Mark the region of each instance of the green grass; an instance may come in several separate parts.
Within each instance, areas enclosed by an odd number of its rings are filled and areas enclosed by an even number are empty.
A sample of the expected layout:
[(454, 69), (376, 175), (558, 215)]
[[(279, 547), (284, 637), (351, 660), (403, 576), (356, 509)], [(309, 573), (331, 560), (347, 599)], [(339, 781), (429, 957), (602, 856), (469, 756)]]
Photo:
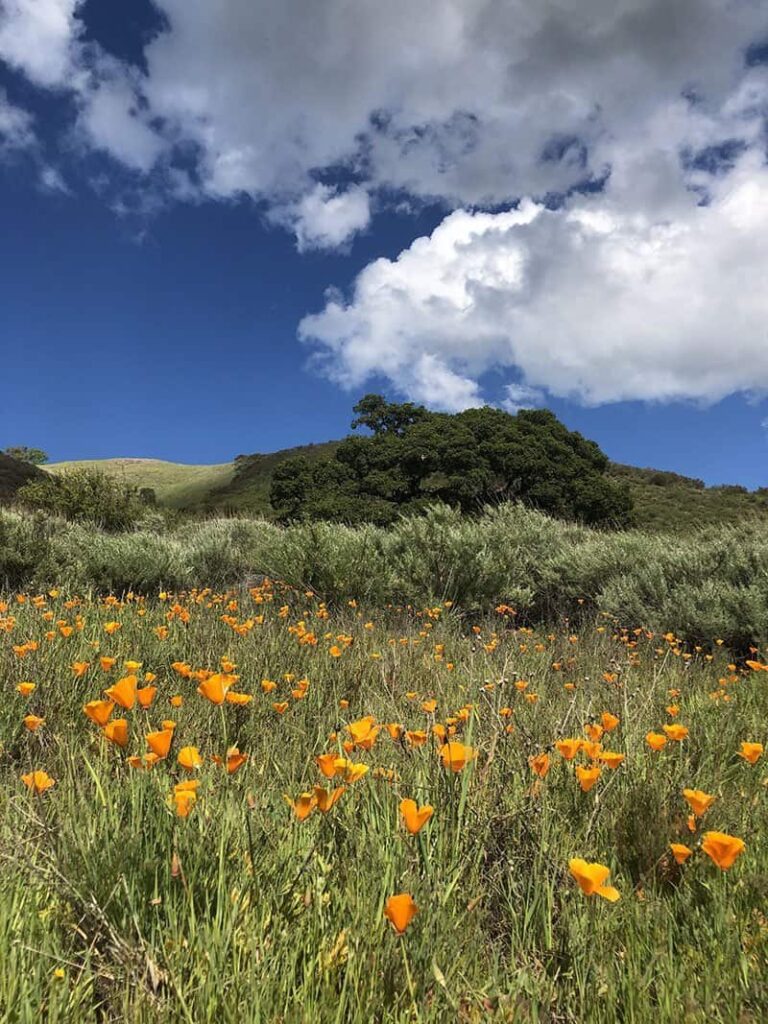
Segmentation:
[(71, 469), (97, 469), (131, 486), (154, 489), (158, 502), (169, 507), (180, 508), (194, 506), (205, 500), (213, 489), (226, 486), (231, 480), (235, 473), (234, 463), (211, 465), (189, 465), (153, 459), (116, 458), (112, 459), (84, 460), (48, 464), (45, 468), (55, 474)]
[[(110, 603), (90, 598), (72, 604), (64, 594), (20, 604), (9, 594), (0, 643), (0, 859), (0, 1021), (17, 1022), (340, 1022), (531, 1021), (568, 1024), (678, 1021), (757, 1024), (768, 1017), (767, 801), (765, 761), (751, 767), (737, 755), (741, 741), (766, 741), (768, 673), (728, 668), (731, 655), (715, 645), (689, 652), (673, 640), (619, 631), (603, 616), (580, 629), (516, 630), (513, 617), (488, 610), (469, 619), (440, 605), (427, 610), (342, 605), (331, 611), (301, 592), (262, 590)], [(372, 749), (349, 755), (371, 769), (348, 788), (331, 812), (298, 822), (283, 799), (324, 783), (314, 759), (347, 738), (346, 724), (366, 714), (416, 730), (447, 722), (461, 707), (469, 710), (458, 734), (478, 757), (456, 775), (443, 769), (432, 739), (421, 747), (393, 742), (383, 729)], [(124, 673), (126, 658), (157, 675), (155, 704), (126, 711), (130, 739), (124, 751), (108, 743), (81, 709)], [(627, 759), (586, 794), (552, 743), (580, 735), (607, 710), (621, 722), (603, 741)], [(251, 704), (213, 706), (171, 667), (174, 660), (215, 671), (224, 655), (237, 662), (237, 690), (255, 695)], [(186, 820), (168, 805), (173, 784), (186, 775), (175, 758), (188, 743), (201, 749), (198, 800)], [(572, 856), (602, 862), (622, 896), (616, 904), (583, 895), (568, 872)], [(129, 767), (125, 757), (145, 752), (144, 734), (168, 717), (177, 722), (170, 756), (149, 771)], [(730, 871), (721, 872), (698, 847), (706, 828), (743, 837), (747, 850)], [(400, 938), (382, 916), (386, 898), (411, 892), (420, 912)], [(403, 796), (434, 806), (434, 816), (417, 837), (402, 829), (397, 806)], [(718, 797), (693, 835), (686, 828), (685, 786), (702, 789)], [(673, 720), (689, 727), (689, 738), (653, 754), (644, 734)], [(250, 758), (232, 777), (211, 761), (234, 743)], [(19, 776), (43, 768), (57, 781), (42, 797), (29, 794)], [(547, 749), (553, 760), (548, 776), (537, 785), (528, 758)], [(684, 841), (696, 852), (682, 869), (669, 856), (669, 841)], [(305, 699), (295, 700), (290, 691), (302, 676), (310, 680)], [(29, 712), (46, 719), (33, 734), (21, 722)], [(15, 692), (23, 679), (38, 684), (29, 699)], [(21, 658), (12, 648), (29, 640), (39, 645)], [(114, 670), (101, 671), (100, 655), (116, 657)], [(426, 698), (438, 701), (434, 717), (421, 709)], [(76, 660), (90, 663), (80, 678), (70, 668)], [(278, 682), (274, 694), (261, 692), (265, 677)], [(272, 710), (275, 699), (289, 702), (283, 716)], [(57, 623), (75, 627), (66, 638)]]

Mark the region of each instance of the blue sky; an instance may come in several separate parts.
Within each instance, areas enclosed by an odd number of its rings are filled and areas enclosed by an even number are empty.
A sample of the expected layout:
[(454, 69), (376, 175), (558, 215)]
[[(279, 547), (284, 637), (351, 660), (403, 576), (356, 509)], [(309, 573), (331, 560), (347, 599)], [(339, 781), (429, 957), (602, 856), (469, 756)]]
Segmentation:
[[(606, 23), (602, 52), (578, 67), (584, 5), (552, 5), (522, 40), (505, 3), (477, 0), (457, 4), (462, 31), (431, 16), (427, 4), (362, 5), (353, 25), (344, 4), (330, 0), (321, 22), (301, 30), (307, 5), (221, 0), (215, 25), (177, 0), (132, 5), (78, 0), (14, 0), (0, 16), (0, 350), (5, 384), (0, 444), (39, 444), (56, 460), (130, 455), (205, 463), (340, 436), (348, 430), (353, 402), (367, 390), (454, 410), (485, 401), (507, 406), (546, 404), (569, 426), (597, 440), (612, 459), (750, 487), (767, 485), (768, 306), (759, 285), (768, 271), (765, 127), (768, 93), (761, 40), (768, 36), (750, 4), (718, 5), (665, 56), (673, 27), (653, 0), (626, 0), (634, 20)], [(396, 41), (422, 17), (431, 28), (411, 62)], [(637, 51), (618, 78), (616, 57), (630, 46)], [(377, 42), (390, 33), (389, 57)], [(575, 100), (563, 110), (564, 88)]]

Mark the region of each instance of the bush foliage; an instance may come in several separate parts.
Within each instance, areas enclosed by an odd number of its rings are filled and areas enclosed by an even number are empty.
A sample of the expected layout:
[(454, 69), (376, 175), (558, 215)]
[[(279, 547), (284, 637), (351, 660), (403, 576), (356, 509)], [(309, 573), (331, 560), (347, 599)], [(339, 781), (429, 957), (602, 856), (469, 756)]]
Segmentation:
[(114, 532), (130, 529), (141, 519), (147, 505), (154, 504), (154, 495), (150, 488), (135, 489), (95, 469), (83, 468), (68, 471), (57, 476), (31, 480), (18, 491), (17, 501), (27, 507), (62, 517), (68, 520), (90, 522), (107, 531)]

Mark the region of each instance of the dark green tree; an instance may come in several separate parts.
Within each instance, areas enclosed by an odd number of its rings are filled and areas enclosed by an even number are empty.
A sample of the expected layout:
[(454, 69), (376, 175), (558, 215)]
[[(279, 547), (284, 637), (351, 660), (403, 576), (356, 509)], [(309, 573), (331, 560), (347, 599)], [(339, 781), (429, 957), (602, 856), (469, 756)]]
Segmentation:
[(488, 504), (504, 500), (518, 500), (555, 516), (602, 526), (630, 525), (632, 503), (626, 485), (607, 478), (608, 459), (595, 443), (568, 429), (548, 410), (524, 410), (513, 416), (496, 408), (482, 407), (457, 414), (433, 413), (417, 405), (388, 403), (382, 396), (368, 395), (356, 405), (353, 425), (369, 428), (371, 435), (352, 435), (339, 444), (332, 458), (315, 462), (300, 457), (283, 461), (273, 476), (271, 501), (281, 520), (330, 519), (352, 522), (369, 521), (386, 524), (400, 514), (419, 513), (431, 502), (443, 502), (472, 514)]

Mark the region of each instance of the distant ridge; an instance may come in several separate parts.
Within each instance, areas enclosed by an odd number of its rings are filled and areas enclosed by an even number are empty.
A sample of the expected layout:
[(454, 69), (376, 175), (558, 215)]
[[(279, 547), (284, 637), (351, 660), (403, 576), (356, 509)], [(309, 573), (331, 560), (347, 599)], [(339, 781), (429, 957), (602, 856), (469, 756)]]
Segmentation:
[[(161, 504), (171, 507), (207, 512), (228, 511), (271, 516), (269, 494), (273, 470), (286, 459), (299, 455), (313, 460), (331, 457), (340, 441), (329, 441), (263, 453), (236, 456), (232, 462), (213, 465), (189, 465), (150, 458), (127, 456), (110, 459), (73, 461), (51, 464), (45, 468), (54, 473), (70, 468), (95, 467), (134, 486), (152, 488)], [(608, 474), (628, 483), (634, 498), (637, 527), (653, 531), (685, 531), (753, 518), (768, 519), (768, 487), (751, 492), (738, 485), (706, 487), (702, 481), (671, 472), (612, 463)], [(16, 491), (6, 470), (5, 500)], [(0, 501), (4, 496), (2, 467), (0, 463)], [(22, 472), (36, 468), (23, 466)]]

